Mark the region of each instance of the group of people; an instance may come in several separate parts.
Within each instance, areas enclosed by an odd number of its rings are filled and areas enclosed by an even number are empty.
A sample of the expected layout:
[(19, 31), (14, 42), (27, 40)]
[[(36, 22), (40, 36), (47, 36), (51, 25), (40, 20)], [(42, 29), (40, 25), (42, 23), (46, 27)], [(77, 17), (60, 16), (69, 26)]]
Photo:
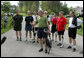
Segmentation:
[[(38, 14), (34, 11), (32, 16), (30, 11), (27, 12), (28, 17), (27, 15), (25, 18), (25, 24), (26, 22), (25, 27), (26, 34), (25, 32), (26, 35), (25, 38), (26, 36), (26, 40), (27, 42), (29, 37), (27, 36), (30, 35), (30, 38), (33, 38), (33, 39), (33, 44), (37, 38), (37, 42), (39, 42), (41, 47), (39, 50), (39, 52), (42, 52), (43, 50), (43, 44), (45, 44), (45, 53), (47, 53), (47, 46), (45, 42), (46, 41), (46, 37), (47, 39), (49, 35), (49, 38), (51, 33), (52, 33), (52, 42), (55, 38), (56, 43), (57, 41), (57, 35), (59, 38), (59, 43), (56, 45), (61, 47), (60, 48), (64, 47), (64, 43), (63, 38), (64, 40), (63, 34), (64, 36), (65, 29), (67, 22), (67, 20), (64, 16), (64, 12), (62, 11), (59, 12), (59, 16), (58, 13), (55, 12), (53, 17), (51, 18), (49, 18), (49, 15), (47, 11), (44, 11), (44, 13), (41, 9), (40, 11), (39, 9)], [(73, 48), (73, 52), (77, 51), (76, 50), (76, 39), (75, 41), (76, 37), (77, 30), (76, 25), (78, 25), (73, 22), (75, 21), (74, 17), (76, 17), (73, 11), (70, 11), (69, 26), (68, 32), (69, 38), (69, 46), (66, 48), (69, 49)], [(21, 35), (22, 26), (23, 16), (19, 14), (19, 11), (16, 11), (16, 15), (13, 17), (14, 23), (14, 29), (16, 32), (17, 42), (18, 40), (22, 41), (22, 36), (21, 38), (22, 33)], [(52, 23), (51, 29), (50, 31), (50, 26)], [(32, 36), (32, 30), (33, 32), (33, 37)], [(37, 37), (36, 39), (36, 35), (37, 33)], [(28, 33), (29, 31), (29, 34)]]

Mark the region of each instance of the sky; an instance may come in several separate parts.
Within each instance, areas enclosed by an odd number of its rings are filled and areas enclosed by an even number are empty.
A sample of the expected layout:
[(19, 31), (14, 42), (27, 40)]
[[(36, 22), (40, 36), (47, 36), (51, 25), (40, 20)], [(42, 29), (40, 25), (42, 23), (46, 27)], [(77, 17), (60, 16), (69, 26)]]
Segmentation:
[[(83, 7), (83, 1), (65, 1), (61, 1), (64, 5), (64, 2), (66, 2), (67, 6), (67, 7), (71, 7), (72, 6), (74, 8), (78, 6)], [(18, 1), (10, 1), (11, 5), (18, 5)]]

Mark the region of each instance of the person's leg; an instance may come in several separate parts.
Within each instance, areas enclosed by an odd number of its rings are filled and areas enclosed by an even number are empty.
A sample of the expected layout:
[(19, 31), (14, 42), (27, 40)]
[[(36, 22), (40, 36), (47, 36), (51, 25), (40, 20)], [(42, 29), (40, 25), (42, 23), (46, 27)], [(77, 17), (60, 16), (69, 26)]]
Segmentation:
[(19, 31), (20, 41), (22, 41), (21, 36), (22, 36), (21, 31)]
[(42, 38), (40, 38), (39, 43), (40, 43), (41, 49), (40, 48), (39, 52), (43, 51), (43, 42)]
[(28, 31), (26, 31), (26, 40), (27, 42), (28, 32)]
[(30, 35), (30, 38), (32, 38), (32, 31), (29, 31)]
[(52, 33), (52, 42), (54, 39), (54, 33)]
[(69, 46), (66, 48), (68, 49), (72, 48), (72, 29), (70, 27), (68, 30), (69, 42)]
[(55, 42), (57, 42), (57, 34), (55, 34)]
[(19, 38), (18, 37), (18, 31), (16, 31), (16, 32), (17, 42)]
[(61, 46), (62, 45), (61, 40), (61, 35), (58, 35), (59, 39), (59, 44), (58, 42), (57, 46)]
[(73, 39), (73, 52), (77, 51), (76, 50), (76, 41), (77, 40)]

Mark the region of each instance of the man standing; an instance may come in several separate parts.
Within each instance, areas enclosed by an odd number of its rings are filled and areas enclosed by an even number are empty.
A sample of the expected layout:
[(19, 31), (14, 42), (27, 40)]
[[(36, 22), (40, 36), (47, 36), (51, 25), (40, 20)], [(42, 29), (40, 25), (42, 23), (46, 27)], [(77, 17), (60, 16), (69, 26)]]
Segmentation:
[(57, 21), (57, 28), (59, 39), (59, 44), (56, 45), (59, 46), (63, 47), (64, 45), (63, 46), (63, 41), (60, 41), (64, 39), (61, 39), (64, 34), (65, 29), (67, 22), (65, 17), (63, 17), (64, 12), (62, 11), (59, 12), (59, 17)]
[[(20, 41), (22, 41), (21, 38), (22, 33), (21, 35), (22, 23), (23, 19), (22, 15), (19, 15), (19, 11), (16, 11), (16, 15), (13, 17), (14, 23), (14, 29), (16, 32), (17, 42), (19, 40), (19, 36), (20, 36)], [(19, 35), (18, 34), (19, 32)]]
[(31, 16), (31, 12), (29, 11), (27, 12), (28, 16), (25, 18), (26, 26), (25, 24), (26, 36), (26, 40), (27, 42), (28, 30), (30, 34), (30, 38), (32, 38), (31, 35), (32, 37), (32, 32), (31, 34), (32, 29), (33, 17)]
[(3, 17), (4, 24), (4, 28), (8, 27), (7, 26), (8, 18), (6, 12)]
[(56, 24), (58, 19), (57, 14), (55, 11), (54, 15), (55, 16), (51, 18), (52, 25), (51, 29), (52, 37), (52, 42), (54, 39), (54, 35), (55, 37), (55, 41), (57, 41), (57, 37), (56, 39), (57, 35), (55, 35), (55, 32), (57, 32)]
[[(43, 11), (41, 9), (38, 13), (40, 17), (40, 19), (38, 20), (36, 20), (36, 25), (38, 22), (38, 27), (39, 27), (37, 35), (38, 36), (41, 47), (42, 48), (38, 51), (41, 52), (43, 51), (43, 42), (44, 44), (46, 37), (47, 39), (47, 35), (46, 31), (50, 32), (49, 31), (48, 19), (47, 18), (43, 16)], [(45, 43), (45, 53), (47, 53), (47, 47)]]
[[(77, 51), (76, 50), (76, 40), (74, 39), (76, 39), (77, 27), (76, 29), (77, 23), (77, 17), (75, 16), (73, 11), (70, 11), (70, 12), (69, 25), (68, 33), (69, 37), (69, 45), (67, 49), (71, 49), (72, 47), (72, 41), (73, 43), (73, 52)], [(74, 23), (74, 24), (73, 25), (73, 23)]]

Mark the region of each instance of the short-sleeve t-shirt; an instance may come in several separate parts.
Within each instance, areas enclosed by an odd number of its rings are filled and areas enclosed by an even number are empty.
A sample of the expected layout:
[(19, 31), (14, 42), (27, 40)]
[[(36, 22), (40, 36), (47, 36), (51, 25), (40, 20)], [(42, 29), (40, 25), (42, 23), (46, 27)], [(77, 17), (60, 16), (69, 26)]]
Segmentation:
[(25, 18), (26, 24), (26, 26), (31, 26), (30, 22), (33, 22), (33, 17), (32, 16), (28, 16)]
[(51, 18), (51, 20), (52, 24), (56, 25), (58, 18), (59, 17), (55, 17)]
[(62, 31), (64, 29), (64, 25), (68, 24), (67, 23), (66, 18), (64, 17), (61, 18), (59, 17), (56, 24), (57, 24), (57, 29), (58, 31)]
[(40, 17), (40, 19), (35, 21), (37, 22), (35, 23), (37, 23), (39, 28), (47, 27), (47, 23), (48, 19), (45, 17)]
[(20, 26), (22, 23), (23, 18), (22, 15), (15, 15), (13, 18), (15, 26)]

